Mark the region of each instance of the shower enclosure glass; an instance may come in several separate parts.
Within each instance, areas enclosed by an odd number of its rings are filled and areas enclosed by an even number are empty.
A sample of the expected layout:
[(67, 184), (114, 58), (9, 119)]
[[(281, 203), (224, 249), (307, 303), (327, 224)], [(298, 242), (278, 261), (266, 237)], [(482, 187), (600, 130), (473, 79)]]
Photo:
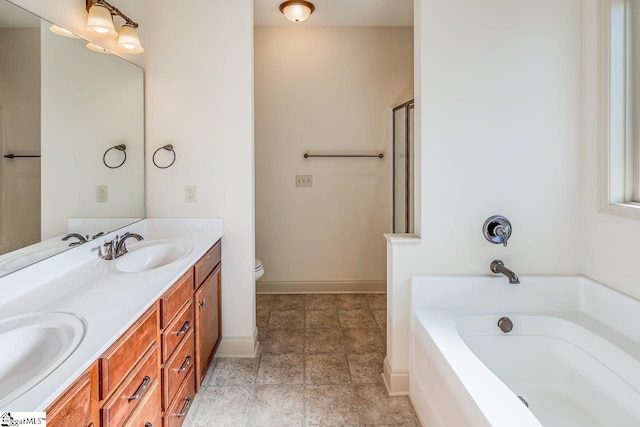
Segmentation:
[(414, 220), (413, 216), (414, 206), (414, 172), (413, 168), (414, 146), (414, 99), (393, 109), (393, 227), (393, 233), (414, 233)]

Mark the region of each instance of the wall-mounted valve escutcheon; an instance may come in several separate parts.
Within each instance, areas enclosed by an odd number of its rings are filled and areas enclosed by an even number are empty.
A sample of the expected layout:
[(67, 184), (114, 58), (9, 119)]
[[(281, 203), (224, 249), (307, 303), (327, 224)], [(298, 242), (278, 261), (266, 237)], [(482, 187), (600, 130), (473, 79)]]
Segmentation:
[(488, 218), (483, 225), (483, 236), (490, 242), (496, 244), (503, 244), (506, 248), (508, 239), (510, 238), (512, 231), (511, 223), (506, 217), (499, 215), (495, 215)]

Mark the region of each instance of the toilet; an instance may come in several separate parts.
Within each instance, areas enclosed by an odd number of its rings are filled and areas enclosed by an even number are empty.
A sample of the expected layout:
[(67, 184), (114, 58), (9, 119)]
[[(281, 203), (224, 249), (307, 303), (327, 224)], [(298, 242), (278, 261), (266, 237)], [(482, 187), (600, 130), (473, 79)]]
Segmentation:
[(258, 259), (255, 259), (255, 279), (256, 281), (260, 279), (263, 275), (264, 273), (264, 269), (262, 263), (262, 261)]

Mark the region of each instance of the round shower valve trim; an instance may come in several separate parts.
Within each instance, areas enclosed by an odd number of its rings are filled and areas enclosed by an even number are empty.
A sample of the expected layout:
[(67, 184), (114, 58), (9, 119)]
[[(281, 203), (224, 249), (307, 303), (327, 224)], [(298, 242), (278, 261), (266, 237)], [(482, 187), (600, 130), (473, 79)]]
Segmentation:
[(502, 244), (506, 247), (512, 232), (512, 227), (510, 221), (506, 217), (499, 215), (493, 215), (486, 220), (483, 225), (483, 236), (490, 242), (496, 244)]

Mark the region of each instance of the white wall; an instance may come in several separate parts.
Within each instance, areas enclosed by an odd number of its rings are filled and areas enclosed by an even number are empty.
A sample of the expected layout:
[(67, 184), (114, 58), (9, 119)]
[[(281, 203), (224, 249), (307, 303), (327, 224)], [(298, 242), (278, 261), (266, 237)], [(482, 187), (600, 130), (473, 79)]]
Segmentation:
[(583, 120), (584, 167), (583, 174), (584, 183), (583, 224), (584, 247), (582, 265), (583, 273), (588, 276), (635, 298), (640, 298), (640, 288), (638, 284), (637, 262), (640, 251), (640, 220), (632, 219), (599, 212), (598, 197), (598, 122), (597, 99), (598, 91), (597, 69), (598, 65), (597, 50), (598, 44), (597, 19), (597, 2), (593, 0), (585, 0), (584, 13), (584, 48), (583, 97), (584, 101)]
[[(460, 0), (448, 1), (416, 0), (416, 22), (420, 62), (417, 66), (416, 120), (419, 124), (417, 144), (420, 148), (421, 203), (420, 210), (422, 242), (412, 245), (390, 243), (389, 258), (396, 263), (390, 273), (388, 286), (393, 324), (388, 333), (387, 380), (393, 381), (394, 371), (401, 382), (406, 379), (408, 340), (409, 277), (413, 274), (489, 274), (490, 261), (498, 257), (519, 274), (576, 274), (581, 272), (582, 229), (581, 224), (581, 82), (582, 4), (581, 0), (529, 0), (516, 2)], [(492, 214), (503, 214), (511, 220), (514, 231), (507, 248), (487, 243), (480, 230), (485, 219)]]
[[(386, 270), (384, 233), (389, 232), (391, 224), (391, 108), (413, 98), (413, 29), (408, 27), (255, 27), (256, 251), (265, 268), (265, 274), (258, 286), (271, 283), (295, 282), (298, 292), (316, 288), (318, 282), (359, 282), (363, 285), (385, 280)], [(337, 153), (385, 153), (384, 159), (303, 159), (305, 151)], [(295, 175), (312, 175), (313, 187), (295, 187)]]
[[(40, 28), (1, 28), (0, 33), (0, 108), (4, 117), (0, 127), (0, 155), (9, 153), (20, 154), (40, 154)], [(40, 241), (40, 159), (30, 158), (7, 159), (0, 156), (1, 192), (0, 208), (1, 216), (0, 253), (5, 253)]]
[[(221, 355), (253, 355), (255, 324), (253, 170), (253, 16), (251, 0), (201, 0), (189, 2), (189, 7), (179, 0), (146, 0), (144, 13), (146, 41), (145, 66), (146, 74), (147, 214), (151, 217), (221, 217), (224, 221), (222, 287), (223, 340), (219, 351)], [(162, 170), (152, 166), (151, 155), (157, 148), (168, 143), (173, 143), (178, 158), (172, 167)], [(197, 185), (197, 203), (185, 203), (185, 185)]]
[[(139, 65), (143, 64), (143, 54), (139, 55), (135, 55), (123, 54), (118, 51), (116, 38), (105, 38), (95, 37), (86, 32), (86, 28), (87, 13), (85, 4), (85, 0), (57, 0), (53, 1), (31, 0), (11, 0), (9, 1), (27, 10), (92, 42), (108, 49), (128, 60)], [(135, 21), (140, 24), (138, 31), (143, 47), (145, 46), (145, 27), (143, 24), (143, 0), (127, 0), (127, 1), (117, 5), (121, 11)], [(115, 17), (114, 22), (117, 30), (122, 25), (123, 20)]]
[[(68, 232), (68, 219), (75, 217), (144, 217), (144, 212), (144, 138), (144, 78), (142, 69), (113, 55), (97, 53), (86, 49), (84, 41), (59, 36), (48, 30), (49, 24), (43, 23), (41, 32), (42, 46), (42, 168), (42, 240)], [(103, 163), (103, 154), (108, 148), (120, 144), (126, 144), (126, 162), (118, 169), (109, 169)], [(96, 185), (108, 185), (108, 202), (96, 202)], [(107, 163), (115, 166), (124, 159), (123, 153), (111, 149), (106, 158)]]

